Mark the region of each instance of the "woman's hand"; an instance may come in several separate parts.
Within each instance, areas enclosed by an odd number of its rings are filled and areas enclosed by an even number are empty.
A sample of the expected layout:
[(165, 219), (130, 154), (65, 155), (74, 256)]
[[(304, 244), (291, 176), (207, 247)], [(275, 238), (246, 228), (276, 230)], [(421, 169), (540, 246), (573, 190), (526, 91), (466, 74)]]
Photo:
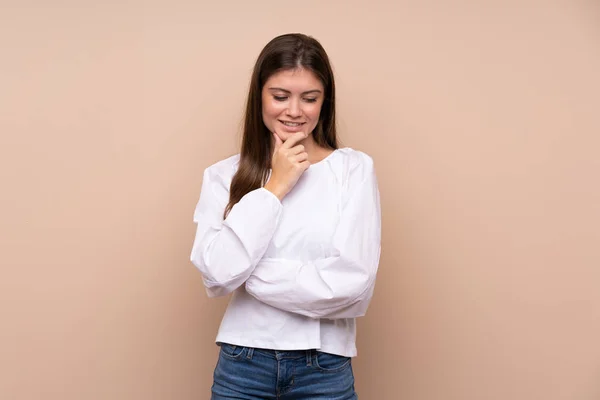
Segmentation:
[(303, 145), (297, 143), (307, 138), (306, 134), (302, 132), (298, 132), (283, 142), (278, 135), (274, 133), (275, 145), (271, 166), (272, 170), (271, 176), (264, 188), (271, 192), (281, 200), (287, 195), (295, 185), (300, 177), (309, 167), (308, 155)]

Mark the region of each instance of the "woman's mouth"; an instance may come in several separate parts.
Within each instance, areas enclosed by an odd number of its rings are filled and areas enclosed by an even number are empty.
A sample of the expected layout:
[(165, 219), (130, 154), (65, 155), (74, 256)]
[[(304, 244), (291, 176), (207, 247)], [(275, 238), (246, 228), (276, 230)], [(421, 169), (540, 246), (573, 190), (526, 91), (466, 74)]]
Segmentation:
[(305, 123), (306, 122), (294, 122), (279, 120), (282, 126), (282, 130), (289, 133), (294, 133), (302, 131), (304, 127)]
[(294, 122), (282, 121), (280, 120), (281, 123), (286, 126), (291, 127), (298, 127), (303, 125), (304, 123), (305, 122), (299, 123), (301, 122)]

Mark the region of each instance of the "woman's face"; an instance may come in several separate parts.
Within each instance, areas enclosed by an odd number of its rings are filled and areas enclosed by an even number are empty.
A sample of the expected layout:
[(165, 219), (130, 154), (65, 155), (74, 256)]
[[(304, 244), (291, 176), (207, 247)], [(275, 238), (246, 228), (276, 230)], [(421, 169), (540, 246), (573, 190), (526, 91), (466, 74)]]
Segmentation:
[(291, 136), (297, 132), (304, 132), (307, 136), (314, 130), (317, 125), (324, 98), (324, 87), (320, 80), (309, 70), (302, 68), (281, 71), (269, 77), (262, 90), (262, 112), (263, 122), (270, 132), (277, 134), (284, 143)]

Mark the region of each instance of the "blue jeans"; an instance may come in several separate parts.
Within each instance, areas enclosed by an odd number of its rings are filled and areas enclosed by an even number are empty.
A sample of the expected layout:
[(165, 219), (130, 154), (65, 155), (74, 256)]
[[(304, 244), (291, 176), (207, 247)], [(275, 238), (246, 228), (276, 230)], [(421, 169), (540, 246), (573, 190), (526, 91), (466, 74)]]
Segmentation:
[(218, 361), (215, 369), (211, 400), (308, 400), (316, 399), (339, 400), (358, 400), (354, 387), (354, 379), (351, 362), (351, 358), (325, 353), (316, 350), (278, 351), (236, 346), (222, 343)]

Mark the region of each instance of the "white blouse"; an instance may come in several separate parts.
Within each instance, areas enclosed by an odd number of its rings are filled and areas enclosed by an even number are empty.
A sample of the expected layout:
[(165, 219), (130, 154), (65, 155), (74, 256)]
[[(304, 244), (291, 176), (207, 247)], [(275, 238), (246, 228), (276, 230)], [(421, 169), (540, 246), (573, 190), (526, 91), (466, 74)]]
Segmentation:
[(323, 160), (310, 166), (282, 201), (266, 189), (260, 188), (246, 194), (223, 221), (223, 213), (229, 199), (229, 186), (239, 164), (239, 154), (218, 162), (205, 170), (200, 197), (194, 215), (197, 229), (190, 260), (200, 270), (208, 295), (212, 297), (233, 293), (219, 329), (216, 341), (242, 346), (278, 350), (317, 349), (324, 352), (350, 357), (357, 356), (355, 318), (364, 315), (373, 294), (380, 255), (381, 217), (379, 193), (373, 160), (365, 153), (349, 148), (336, 150)]

